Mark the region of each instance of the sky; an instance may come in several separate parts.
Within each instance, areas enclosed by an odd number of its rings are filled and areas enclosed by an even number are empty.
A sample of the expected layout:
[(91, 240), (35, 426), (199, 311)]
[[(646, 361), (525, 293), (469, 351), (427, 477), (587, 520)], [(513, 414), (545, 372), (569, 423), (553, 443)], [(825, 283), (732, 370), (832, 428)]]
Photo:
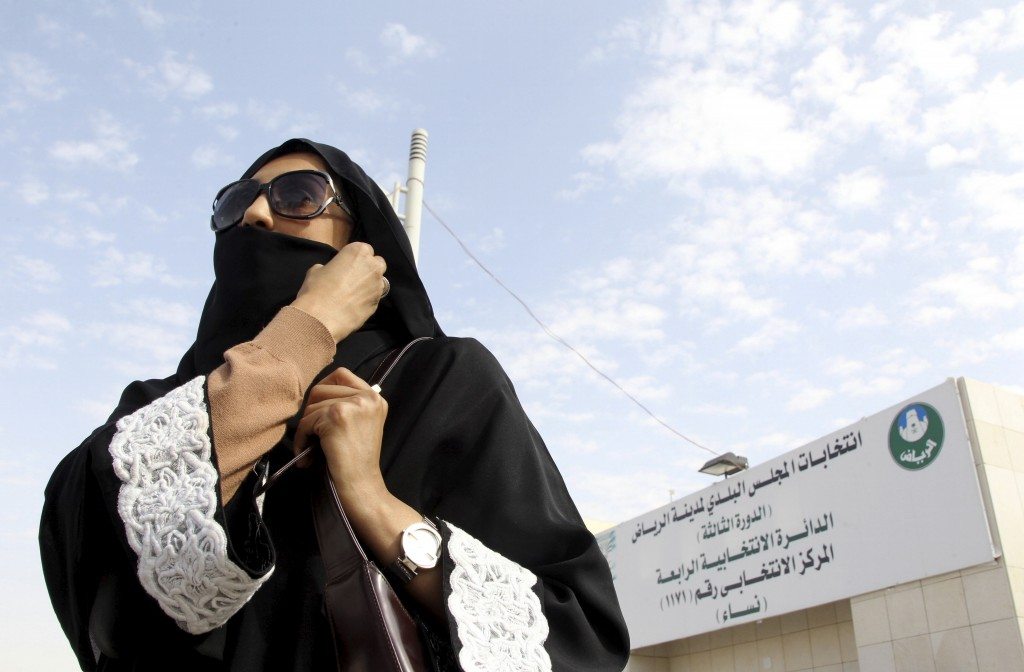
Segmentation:
[[(192, 339), (212, 278), (209, 203), (262, 152), (290, 137), (309, 137), (343, 148), (384, 186), (404, 179), (411, 130), (428, 129), (425, 199), (490, 271), (517, 293), (546, 325), (671, 427), (715, 452), (733, 451), (759, 463), (956, 376), (967, 376), (1019, 391), (1024, 363), (1024, 3), (845, 2), (796, 0), (460, 3), (285, 2), (0, 2), (0, 192), (7, 223), (0, 228), (0, 381), (0, 567), (0, 645), (8, 670), (76, 669), (43, 589), (36, 538), (43, 488), (56, 463), (104, 421), (128, 382), (171, 374)], [(710, 455), (665, 428), (548, 334), (425, 212), (419, 270), (445, 333), (478, 338), (503, 364), (585, 518), (623, 521), (714, 482), (696, 471)]]

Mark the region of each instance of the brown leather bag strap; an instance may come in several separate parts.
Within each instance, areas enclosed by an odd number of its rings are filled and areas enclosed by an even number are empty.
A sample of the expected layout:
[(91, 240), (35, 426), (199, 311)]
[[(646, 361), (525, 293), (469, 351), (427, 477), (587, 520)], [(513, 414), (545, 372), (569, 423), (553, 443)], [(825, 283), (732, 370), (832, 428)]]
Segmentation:
[(323, 482), (320, 487), (314, 486), (312, 496), (316, 531), (326, 574), (327, 584), (334, 583), (358, 569), (369, 560), (362, 546), (358, 541), (340, 501), (335, 484), (331, 478), (324, 460), (320, 458), (314, 468), (321, 471), (320, 477)]

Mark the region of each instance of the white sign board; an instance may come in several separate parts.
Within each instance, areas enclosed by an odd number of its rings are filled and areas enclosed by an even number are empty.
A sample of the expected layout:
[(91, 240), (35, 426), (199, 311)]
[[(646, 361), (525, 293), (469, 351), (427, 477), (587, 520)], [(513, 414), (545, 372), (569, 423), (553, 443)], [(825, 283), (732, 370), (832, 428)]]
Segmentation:
[(634, 649), (813, 606), (990, 561), (994, 553), (956, 383), (952, 380), (830, 435), (597, 535), (611, 569)]

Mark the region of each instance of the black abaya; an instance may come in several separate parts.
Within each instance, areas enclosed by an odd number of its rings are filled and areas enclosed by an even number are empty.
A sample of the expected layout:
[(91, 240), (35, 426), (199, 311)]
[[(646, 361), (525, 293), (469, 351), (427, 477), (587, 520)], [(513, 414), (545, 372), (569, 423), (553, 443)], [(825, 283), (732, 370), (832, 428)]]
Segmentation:
[[(290, 285), (267, 291), (249, 316), (226, 304), (230, 281), (220, 271), (201, 318), (198, 337), (173, 376), (130, 384), (111, 418), (58, 465), (47, 487), (40, 532), (43, 569), (54, 607), (83, 670), (225, 670), (249, 672), (334, 669), (331, 635), (323, 610), (323, 571), (309, 508), (310, 471), (292, 470), (258, 503), (250, 496), (262, 476), (255, 470), (225, 507), (220, 498), (204, 377), (222, 361), (222, 350), (254, 337), (275, 311), (290, 300), (316, 248), (289, 236), (261, 232), (254, 245), (280, 246), (282, 259), (300, 251), (305, 263)], [(421, 335), (434, 337), (415, 344), (385, 381), (380, 392), (390, 404), (381, 448), (381, 470), (390, 493), (436, 522), (443, 537), (441, 567), (447, 631), (397, 587), (417, 619), (437, 670), (620, 671), (628, 658), (629, 641), (606, 561), (582, 520), (541, 437), (525, 413), (505, 372), (490, 352), (475, 339), (444, 336), (435, 320), (399, 222), (377, 186), (338, 149), (295, 139), (260, 157), (246, 175), (273, 157), (296, 151), (317, 151), (346, 185), (368, 242), (387, 260), (392, 291), (365, 327), (340, 343), (334, 361), (316, 379), (344, 365), (366, 380), (391, 349)], [(290, 457), (291, 430), (259, 466), (274, 470)]]

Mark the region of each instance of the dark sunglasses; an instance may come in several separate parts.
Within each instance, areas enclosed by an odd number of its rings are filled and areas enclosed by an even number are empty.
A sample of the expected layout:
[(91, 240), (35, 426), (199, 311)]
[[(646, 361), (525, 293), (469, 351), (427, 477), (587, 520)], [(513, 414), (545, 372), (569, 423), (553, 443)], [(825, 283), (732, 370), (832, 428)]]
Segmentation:
[(252, 178), (240, 180), (227, 185), (218, 192), (212, 204), (213, 212), (210, 223), (211, 229), (216, 232), (224, 230), (240, 222), (246, 210), (262, 193), (266, 192), (269, 206), (276, 215), (291, 219), (309, 219), (319, 216), (334, 201), (351, 217), (352, 213), (341, 199), (330, 175), (322, 171), (309, 169), (286, 172), (263, 184)]

